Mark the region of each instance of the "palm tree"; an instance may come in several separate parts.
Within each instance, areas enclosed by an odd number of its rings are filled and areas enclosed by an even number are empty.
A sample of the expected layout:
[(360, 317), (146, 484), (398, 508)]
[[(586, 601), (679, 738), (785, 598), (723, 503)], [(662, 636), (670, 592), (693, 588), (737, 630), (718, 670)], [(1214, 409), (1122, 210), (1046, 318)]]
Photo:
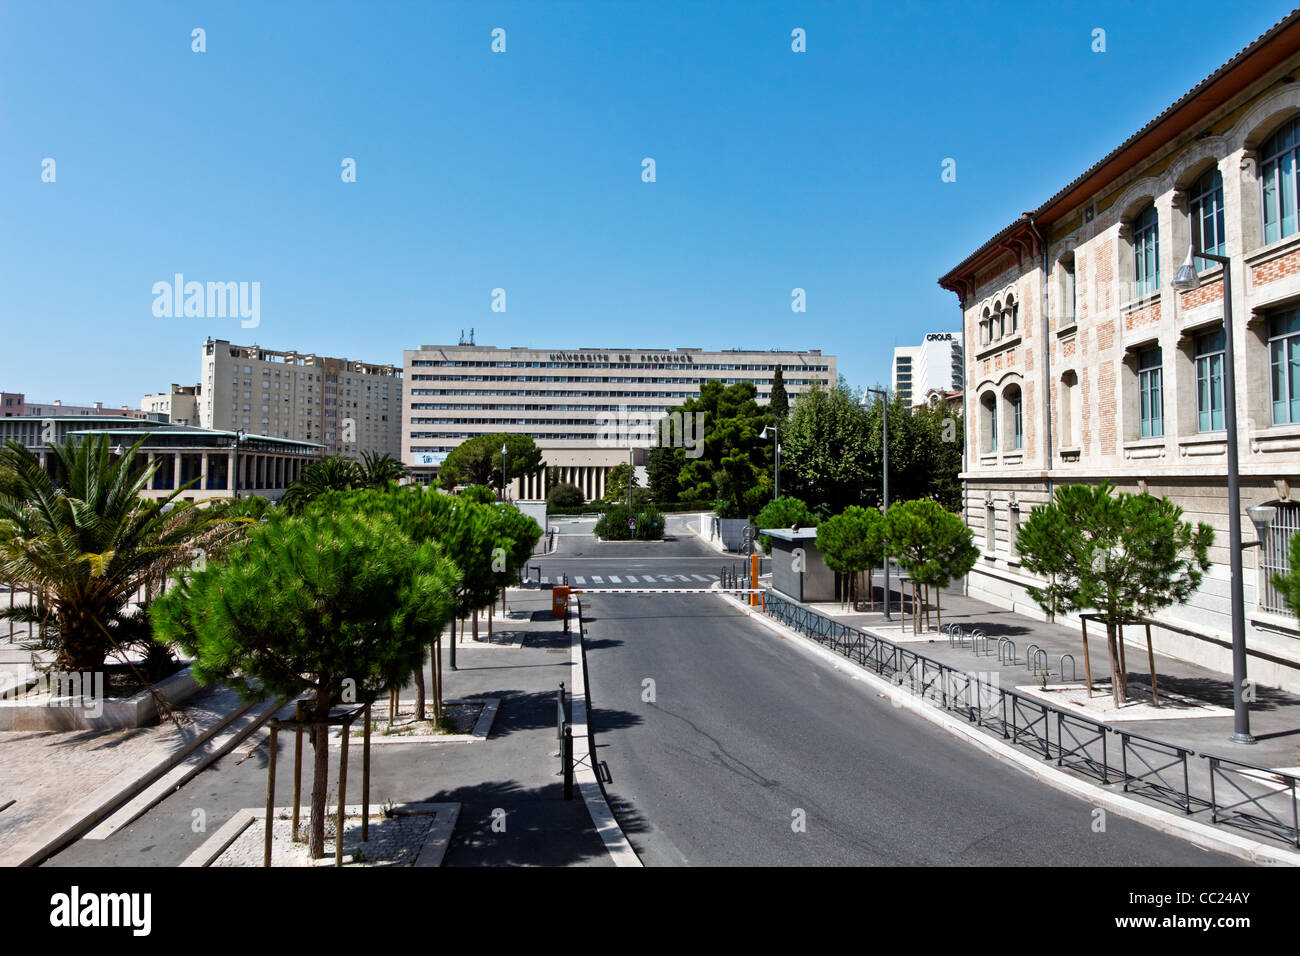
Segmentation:
[(407, 476), (409, 472), (406, 466), (386, 452), (382, 455), (371, 452), (363, 452), (359, 466), (360, 482), (364, 487), (384, 487), (391, 482), (398, 481)]
[(328, 491), (354, 489), (362, 484), (361, 472), (356, 462), (339, 454), (307, 466), (296, 480), (290, 484), (279, 502), (291, 514), (299, 514), (309, 502)]
[(129, 613), (131, 598), (168, 569), (192, 561), (195, 545), (212, 526), (204, 509), (175, 500), (189, 485), (182, 486), (157, 502), (141, 497), (158, 465), (142, 466), (136, 457), (140, 442), (117, 455), (111, 449), (109, 435), (102, 435), (50, 447), (52, 470), (43, 469), (36, 455), (12, 440), (0, 452), (0, 470), (12, 476), (5, 494), (0, 492), (0, 577), (15, 582), (39, 597), (36, 605), (0, 609), (0, 617), (45, 625), (42, 645), (56, 652), (55, 668), (67, 671), (92, 671), (101, 668), (110, 650), (147, 643), (149, 630), (144, 615)]

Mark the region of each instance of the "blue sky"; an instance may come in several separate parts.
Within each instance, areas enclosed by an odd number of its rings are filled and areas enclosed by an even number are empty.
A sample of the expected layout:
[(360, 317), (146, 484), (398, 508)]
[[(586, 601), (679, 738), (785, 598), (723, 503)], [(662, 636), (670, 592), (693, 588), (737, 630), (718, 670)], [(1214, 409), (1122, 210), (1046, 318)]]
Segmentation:
[[(199, 375), (199, 345), (206, 336), (400, 364), (402, 348), (454, 341), (471, 326), (480, 345), (823, 348), (855, 386), (887, 381), (891, 348), (960, 324), (957, 302), (935, 279), (1022, 211), (1036, 206), (1283, 16), (1287, 3), (770, 3), (728, 2), (326, 3), (6, 3), (0, 6), (0, 388), (43, 401), (126, 403)], [(260, 326), (246, 330), (233, 318), (155, 318), (152, 286), (181, 272), (187, 280), (260, 282)], [(807, 313), (791, 313), (792, 288), (806, 289)], [(506, 29), (506, 53), (491, 52), (491, 30)], [(792, 29), (806, 30), (807, 53), (791, 52)], [(657, 182), (641, 182), (642, 158), (655, 159)], [(341, 182), (341, 162), (356, 159), (357, 182)], [(206, 30), (206, 53), (191, 52), (193, 28)], [(943, 159), (956, 159), (957, 182), (941, 181)], [(1091, 52), (1093, 29), (1106, 30), (1106, 53)], [(492, 312), (492, 289), (506, 290), (506, 312)], [(55, 159), (56, 182), (41, 182), (44, 158)]]

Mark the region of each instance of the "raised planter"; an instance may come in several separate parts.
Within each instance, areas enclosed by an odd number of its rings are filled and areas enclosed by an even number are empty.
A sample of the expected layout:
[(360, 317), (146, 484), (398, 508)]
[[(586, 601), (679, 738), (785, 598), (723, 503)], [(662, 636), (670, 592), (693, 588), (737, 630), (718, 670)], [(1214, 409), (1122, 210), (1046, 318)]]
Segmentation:
[[(31, 696), (0, 700), (0, 731), (112, 730), (145, 726), (157, 718), (155, 695), (147, 689), (127, 698), (108, 698), (96, 696), (92, 686), (84, 696)], [(199, 687), (188, 666), (153, 686), (153, 690), (171, 705), (176, 705), (193, 695)]]

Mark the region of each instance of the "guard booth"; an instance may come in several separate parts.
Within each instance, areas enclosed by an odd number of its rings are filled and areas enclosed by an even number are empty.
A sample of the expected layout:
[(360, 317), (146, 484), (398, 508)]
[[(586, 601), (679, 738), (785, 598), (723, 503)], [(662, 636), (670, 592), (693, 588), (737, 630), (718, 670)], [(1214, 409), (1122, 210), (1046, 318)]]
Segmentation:
[(772, 544), (772, 588), (798, 602), (827, 602), (836, 600), (836, 575), (824, 562), (821, 552), (815, 545), (817, 531), (815, 527), (794, 529), (761, 529), (758, 534), (770, 536)]
[(552, 614), (553, 618), (564, 618), (567, 613), (567, 608), (570, 592), (570, 588), (566, 586), (557, 586), (553, 586), (552, 595)]

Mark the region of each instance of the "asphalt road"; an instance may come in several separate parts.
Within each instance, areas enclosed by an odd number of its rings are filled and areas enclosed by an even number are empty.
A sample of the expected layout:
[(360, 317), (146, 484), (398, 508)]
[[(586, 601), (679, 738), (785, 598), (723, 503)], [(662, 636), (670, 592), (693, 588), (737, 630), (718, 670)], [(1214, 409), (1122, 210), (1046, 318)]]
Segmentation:
[[(1109, 814), (1100, 833), (1093, 807), (971, 749), (843, 674), (836, 672), (709, 595), (589, 595), (583, 599), (591, 696), (599, 756), (611, 770), (610, 798), (635, 848), (648, 865), (1058, 865), (1135, 866), (1230, 865), (1236, 861)], [(561, 553), (543, 559), (543, 573), (587, 578), (690, 574), (728, 560), (692, 538), (660, 543), (597, 543), (576, 537), (560, 539)]]

